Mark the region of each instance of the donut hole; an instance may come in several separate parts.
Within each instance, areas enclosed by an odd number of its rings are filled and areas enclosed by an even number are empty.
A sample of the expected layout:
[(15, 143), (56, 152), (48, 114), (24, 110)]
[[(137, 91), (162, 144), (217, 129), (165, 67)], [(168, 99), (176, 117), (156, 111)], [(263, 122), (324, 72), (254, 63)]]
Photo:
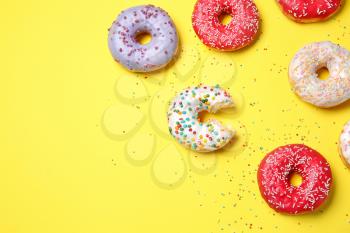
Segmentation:
[(302, 176), (298, 173), (296, 172), (292, 172), (289, 176), (289, 181), (291, 185), (295, 187), (298, 187), (302, 184), (303, 180)]
[(317, 75), (318, 79), (323, 80), (325, 80), (329, 78), (329, 69), (328, 71), (327, 67), (322, 67), (317, 70)]
[(225, 25), (225, 26), (229, 24), (232, 20), (232, 15), (229, 14), (225, 12), (224, 12), (220, 14), (218, 18), (220, 23), (223, 25)]
[(137, 42), (138, 43), (142, 45), (146, 45), (146, 44), (150, 43), (150, 42), (152, 39), (152, 35), (150, 33), (146, 32), (139, 32), (141, 33), (137, 33), (135, 37), (135, 39)]

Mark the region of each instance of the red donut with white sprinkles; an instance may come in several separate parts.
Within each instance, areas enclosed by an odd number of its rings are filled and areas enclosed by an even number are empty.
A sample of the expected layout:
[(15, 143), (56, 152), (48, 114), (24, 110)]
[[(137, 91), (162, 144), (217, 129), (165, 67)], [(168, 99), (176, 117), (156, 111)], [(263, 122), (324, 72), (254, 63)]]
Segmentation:
[(297, 22), (302, 23), (309, 23), (321, 21), (325, 20), (329, 18), (337, 12), (342, 6), (343, 0), (276, 0), (285, 15), (291, 19)]
[[(233, 51), (244, 47), (252, 43), (258, 35), (259, 27), (259, 14), (255, 3), (251, 0), (198, 0), (195, 6), (192, 17), (192, 23), (194, 30), (202, 42), (206, 45), (213, 48), (224, 51)], [(229, 15), (232, 17), (230, 22), (226, 25), (220, 22), (220, 15)]]
[[(300, 214), (313, 211), (322, 205), (328, 197), (332, 182), (332, 176), (330, 166), (324, 157), (316, 151), (302, 144), (292, 144), (280, 147), (267, 154), (260, 164), (258, 171), (258, 182), (261, 194), (271, 208), (278, 212), (290, 214)], [(291, 175), (295, 173), (302, 177), (302, 183), (298, 186), (293, 186), (290, 181)]]

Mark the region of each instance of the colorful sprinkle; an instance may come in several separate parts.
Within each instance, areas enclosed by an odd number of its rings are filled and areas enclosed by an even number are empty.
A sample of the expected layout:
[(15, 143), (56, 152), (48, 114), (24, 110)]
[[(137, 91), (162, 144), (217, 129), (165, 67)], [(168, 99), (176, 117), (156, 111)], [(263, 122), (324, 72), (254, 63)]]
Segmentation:
[(201, 152), (208, 152), (220, 149), (228, 143), (235, 134), (233, 130), (223, 127), (220, 122), (213, 119), (206, 122), (200, 122), (198, 119), (199, 112), (206, 111), (214, 113), (218, 111), (219, 109), (233, 107), (233, 102), (229, 94), (218, 86), (213, 87), (201, 86), (188, 88), (180, 92), (171, 103), (169, 109), (168, 113), (169, 131), (178, 142), (188, 148)]

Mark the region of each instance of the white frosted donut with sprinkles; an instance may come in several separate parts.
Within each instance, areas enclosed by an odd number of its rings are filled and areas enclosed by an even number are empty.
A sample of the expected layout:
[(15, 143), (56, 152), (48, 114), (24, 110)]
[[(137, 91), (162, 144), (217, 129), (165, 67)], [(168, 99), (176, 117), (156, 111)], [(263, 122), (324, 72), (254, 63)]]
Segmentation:
[[(173, 59), (177, 52), (178, 46), (178, 35), (173, 22), (168, 14), (161, 8), (150, 5), (143, 5), (130, 8), (123, 11), (119, 14), (109, 30), (108, 43), (111, 53), (115, 60), (129, 70), (135, 72), (151, 72), (163, 68)], [(143, 33), (149, 34), (152, 38), (150, 42), (146, 44), (139, 43), (136, 38)]]
[[(292, 60), (289, 67), (289, 80), (293, 90), (301, 99), (318, 107), (327, 108), (336, 106), (344, 102), (350, 98), (350, 52), (344, 48), (341, 47), (328, 41), (323, 42), (318, 42), (307, 45), (298, 51)], [(327, 68), (329, 72), (329, 77), (325, 80), (318, 79), (317, 71), (322, 68)]]
[(206, 111), (214, 113), (223, 108), (229, 108), (234, 106), (231, 96), (223, 89), (218, 86), (209, 86), (201, 85), (199, 86), (186, 88), (177, 95), (172, 101), (167, 114), (169, 126), (169, 130), (172, 136), (182, 145), (195, 151), (202, 152), (209, 152), (217, 150), (223, 147), (231, 140), (235, 133), (235, 130), (223, 126), (219, 121), (212, 119), (205, 122), (200, 122), (198, 118), (199, 112)]
[(327, 20), (329, 18), (335, 14), (342, 6), (343, 0), (284, 0), (277, 0), (277, 4), (278, 3), (283, 13), (289, 18), (297, 22), (302, 23), (309, 23)]
[[(259, 15), (258, 10), (253, 0), (198, 0), (195, 6), (192, 17), (192, 24), (195, 31), (198, 36), (203, 43), (208, 46), (223, 51), (233, 51), (244, 47), (252, 43), (257, 37), (259, 29)], [(232, 19), (227, 25), (222, 24), (219, 19), (221, 15), (225, 15), (226, 14), (231, 15)]]
[(348, 121), (344, 126), (339, 139), (339, 144), (340, 154), (345, 164), (350, 168), (350, 121)]
[[(328, 163), (324, 157), (316, 151), (311, 148), (301, 144), (292, 144), (279, 147), (266, 155), (259, 165), (257, 177), (260, 191), (262, 196), (271, 208), (279, 212), (289, 214), (299, 214), (311, 212), (320, 207), (327, 199), (329, 195), (332, 183), (332, 175), (330, 167)], [(292, 173), (298, 173), (302, 178), (302, 182), (298, 187), (291, 184), (290, 180)]]

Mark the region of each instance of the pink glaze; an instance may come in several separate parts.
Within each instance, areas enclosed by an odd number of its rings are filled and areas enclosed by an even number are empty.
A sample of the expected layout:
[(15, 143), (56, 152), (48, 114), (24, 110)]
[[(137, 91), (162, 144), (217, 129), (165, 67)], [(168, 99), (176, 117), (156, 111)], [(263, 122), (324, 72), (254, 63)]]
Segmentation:
[[(192, 24), (195, 31), (198, 36), (203, 43), (208, 46), (219, 50), (228, 51), (237, 50), (250, 44), (257, 36), (259, 28), (259, 14), (255, 3), (251, 0), (197, 0), (192, 17)], [(223, 14), (230, 14), (232, 18), (230, 23), (226, 25), (221, 24), (218, 17)]]
[(277, 0), (282, 9), (285, 14), (294, 20), (298, 22), (313, 22), (327, 19), (338, 10), (341, 6), (343, 0)]
[[(332, 181), (332, 176), (330, 166), (323, 156), (316, 151), (302, 144), (292, 144), (280, 147), (267, 154), (260, 164), (258, 171), (258, 182), (261, 194), (270, 207), (279, 212), (290, 214), (298, 214), (313, 211), (323, 203), (328, 197)], [(303, 181), (300, 186), (296, 187), (290, 183), (290, 175), (295, 172), (300, 175)]]

